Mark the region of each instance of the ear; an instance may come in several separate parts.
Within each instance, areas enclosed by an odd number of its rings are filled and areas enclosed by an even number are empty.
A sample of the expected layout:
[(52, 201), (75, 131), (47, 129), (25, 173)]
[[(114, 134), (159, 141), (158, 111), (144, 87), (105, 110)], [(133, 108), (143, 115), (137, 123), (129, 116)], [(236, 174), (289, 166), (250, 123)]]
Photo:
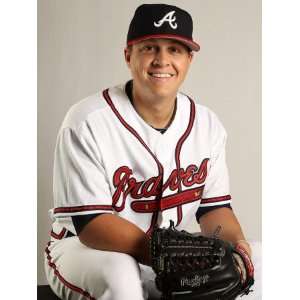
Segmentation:
[(189, 52), (189, 56), (190, 64), (192, 61), (194, 56), (194, 52), (192, 51)]
[(124, 50), (124, 56), (126, 63), (128, 67), (130, 66), (131, 50), (130, 48), (126, 47)]

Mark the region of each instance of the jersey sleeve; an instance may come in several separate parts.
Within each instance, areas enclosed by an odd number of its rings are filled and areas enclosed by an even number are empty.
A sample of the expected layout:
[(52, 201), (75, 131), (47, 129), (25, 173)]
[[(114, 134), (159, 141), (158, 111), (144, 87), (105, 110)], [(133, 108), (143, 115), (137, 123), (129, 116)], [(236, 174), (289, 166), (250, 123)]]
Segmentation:
[(225, 149), (227, 137), (226, 131), (225, 130), (221, 123), (215, 115), (213, 115), (211, 127), (211, 154), (209, 166), (208, 174), (205, 185), (201, 202), (199, 208), (215, 207), (223, 206), (231, 203), (231, 198), (229, 188), (229, 178), (227, 166), (226, 161), (226, 153)]
[(67, 217), (81, 215), (104, 213), (112, 212), (112, 197), (108, 181), (102, 161), (99, 148), (89, 128), (88, 124), (84, 123), (79, 129), (65, 128), (61, 129), (58, 136), (55, 153), (53, 185), (55, 206), (53, 212), (55, 217)]

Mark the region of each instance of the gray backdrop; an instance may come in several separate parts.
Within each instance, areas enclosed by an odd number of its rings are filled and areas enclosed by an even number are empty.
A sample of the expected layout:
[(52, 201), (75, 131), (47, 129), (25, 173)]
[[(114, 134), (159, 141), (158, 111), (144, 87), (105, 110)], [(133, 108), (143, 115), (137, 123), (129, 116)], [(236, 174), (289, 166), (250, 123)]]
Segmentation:
[[(196, 54), (188, 76), (182, 90), (192, 96), (195, 100), (209, 107), (217, 113), (228, 132), (227, 157), (231, 181), (231, 193), (233, 197), (233, 207), (248, 238), (261, 240), (261, 0), (207, 0), (173, 1), (124, 1), (112, 0), (108, 1), (94, 0), (38, 0), (38, 200), (37, 223), (38, 257), (38, 285), (46, 282), (43, 269), (43, 252), (49, 237), (48, 233), (51, 227), (47, 211), (53, 206), (52, 191), (52, 179), (53, 155), (57, 133), (65, 114), (70, 106), (88, 95), (127, 80), (130, 75), (123, 58), (123, 50), (129, 23), (136, 7), (143, 3), (167, 3), (180, 6), (192, 14), (194, 21), (194, 38), (201, 44), (201, 50)], [(188, 230), (196, 230), (196, 224), (192, 222)]]

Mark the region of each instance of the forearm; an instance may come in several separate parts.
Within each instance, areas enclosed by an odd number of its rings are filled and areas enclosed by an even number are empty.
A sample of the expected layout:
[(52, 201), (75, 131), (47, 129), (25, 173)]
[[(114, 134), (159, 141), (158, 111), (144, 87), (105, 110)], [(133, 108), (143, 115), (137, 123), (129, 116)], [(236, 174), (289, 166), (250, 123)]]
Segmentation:
[(102, 250), (119, 252), (128, 254), (132, 256), (140, 263), (150, 265), (149, 238), (141, 229), (132, 223), (118, 216), (110, 214), (103, 214), (90, 221), (84, 228), (79, 235), (80, 241), (85, 245), (91, 248)]
[(200, 226), (202, 234), (206, 236), (212, 236), (218, 227), (220, 226), (219, 238), (230, 242), (234, 244), (241, 243), (247, 252), (251, 255), (251, 249), (249, 245), (245, 240), (246, 240), (241, 227), (236, 217), (231, 209), (227, 208), (216, 209), (211, 211), (204, 215), (200, 219)]

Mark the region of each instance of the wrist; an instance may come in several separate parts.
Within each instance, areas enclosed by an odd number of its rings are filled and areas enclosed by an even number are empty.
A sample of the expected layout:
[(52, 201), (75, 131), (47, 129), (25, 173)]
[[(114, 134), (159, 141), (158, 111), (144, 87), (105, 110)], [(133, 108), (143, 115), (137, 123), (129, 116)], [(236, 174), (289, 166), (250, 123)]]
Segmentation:
[(149, 245), (150, 241), (148, 237), (149, 236), (144, 236), (144, 238), (142, 239), (137, 247), (137, 252), (136, 256), (135, 256), (138, 262), (145, 265), (151, 265), (150, 247)]

